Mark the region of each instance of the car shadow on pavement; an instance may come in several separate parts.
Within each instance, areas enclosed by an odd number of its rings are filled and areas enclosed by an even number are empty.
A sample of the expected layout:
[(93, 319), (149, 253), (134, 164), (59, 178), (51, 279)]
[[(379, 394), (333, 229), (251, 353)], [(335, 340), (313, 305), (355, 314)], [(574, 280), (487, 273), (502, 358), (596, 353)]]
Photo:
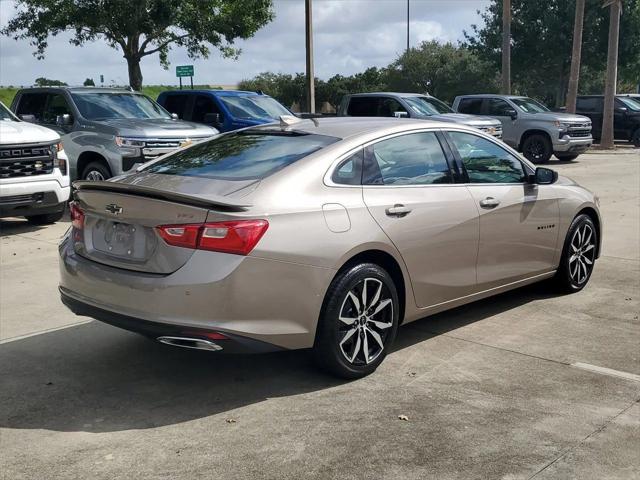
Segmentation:
[(4, 219), (0, 220), (0, 236), (6, 236), (36, 232), (47, 228), (47, 225), (41, 225), (41, 226), (30, 224), (26, 219), (14, 218), (16, 219), (10, 218), (12, 219)]
[[(0, 427), (19, 429), (44, 429), (56, 431), (106, 432), (150, 428), (175, 424), (225, 412), (275, 397), (289, 396), (326, 389), (346, 382), (321, 373), (314, 368), (307, 350), (258, 355), (223, 355), (166, 346), (125, 331), (95, 321), (6, 343), (0, 345)], [(415, 327), (401, 328), (393, 351), (399, 350), (493, 315), (510, 310), (547, 295), (546, 290), (536, 286), (531, 286), (411, 323)]]

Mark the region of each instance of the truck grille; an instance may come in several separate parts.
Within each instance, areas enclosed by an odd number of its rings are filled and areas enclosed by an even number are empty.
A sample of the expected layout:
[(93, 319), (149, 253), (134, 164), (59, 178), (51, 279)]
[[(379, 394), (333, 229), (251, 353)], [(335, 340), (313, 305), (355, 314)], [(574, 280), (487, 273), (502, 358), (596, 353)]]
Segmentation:
[(569, 130), (568, 134), (569, 134), (570, 137), (589, 137), (591, 134), (591, 130)]
[(38, 145), (34, 146), (22, 146), (0, 147), (0, 178), (9, 178), (49, 174), (53, 172), (54, 164), (54, 152), (51, 145)]

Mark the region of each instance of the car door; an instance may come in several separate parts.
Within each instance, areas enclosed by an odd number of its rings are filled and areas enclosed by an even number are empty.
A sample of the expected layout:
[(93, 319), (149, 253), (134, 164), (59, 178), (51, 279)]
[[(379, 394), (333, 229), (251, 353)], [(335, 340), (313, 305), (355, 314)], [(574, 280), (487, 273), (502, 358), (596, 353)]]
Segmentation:
[(518, 116), (514, 119), (512, 118), (510, 112), (517, 110), (503, 99), (497, 98), (487, 98), (485, 101), (484, 114), (495, 118), (502, 123), (503, 131), (503, 135), (502, 140), (510, 146), (515, 148), (519, 144), (518, 131)]
[(464, 185), (456, 184), (440, 140), (440, 135), (433, 130), (392, 136), (379, 140), (365, 148), (365, 162), (363, 174), (363, 199), (370, 213), (400, 252), (408, 270), (417, 305), (421, 307), (431, 306), (470, 294), (475, 290), (478, 237), (478, 215), (473, 198)]
[(479, 215), (479, 242), (477, 262), (477, 281), (480, 290), (489, 289), (553, 270), (558, 237), (559, 207), (553, 186), (527, 183), (528, 175), (532, 173), (520, 159), (495, 142), (469, 132), (449, 131), (447, 135), (457, 160), (461, 163), (460, 168), (466, 173), (467, 189), (473, 198)]

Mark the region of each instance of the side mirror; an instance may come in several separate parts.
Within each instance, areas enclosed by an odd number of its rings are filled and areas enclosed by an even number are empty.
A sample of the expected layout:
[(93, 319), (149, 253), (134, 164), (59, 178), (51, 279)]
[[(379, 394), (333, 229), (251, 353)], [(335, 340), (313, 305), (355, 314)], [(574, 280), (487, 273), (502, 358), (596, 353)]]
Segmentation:
[(532, 183), (543, 185), (548, 184), (552, 184), (556, 182), (558, 178), (558, 173), (551, 169), (543, 167), (537, 167), (534, 175), (532, 175)]
[(170, 116), (172, 120), (178, 120), (179, 118), (178, 114), (174, 113), (171, 113)]
[(62, 115), (57, 115), (56, 120), (56, 125), (61, 126), (68, 126), (72, 124), (72, 118), (70, 114), (64, 114)]
[(395, 118), (408, 118), (409, 116), (408, 112), (404, 111), (394, 111), (393, 114)]
[(203, 123), (212, 125), (215, 127), (220, 125), (221, 123), (221, 118), (219, 113), (208, 113), (204, 115)]
[(513, 121), (514, 120), (516, 119), (518, 115), (515, 109), (508, 109), (506, 110), (505, 111), (505, 115), (510, 117)]
[(25, 122), (36, 123), (37, 119), (36, 119), (35, 115), (31, 114), (22, 114), (18, 117)]

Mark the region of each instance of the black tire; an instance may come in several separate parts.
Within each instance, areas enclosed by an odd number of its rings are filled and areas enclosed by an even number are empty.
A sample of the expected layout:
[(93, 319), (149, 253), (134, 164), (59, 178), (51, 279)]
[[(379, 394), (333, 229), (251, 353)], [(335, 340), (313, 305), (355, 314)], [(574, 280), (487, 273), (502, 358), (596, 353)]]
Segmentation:
[[(397, 290), (391, 276), (377, 264), (364, 263), (355, 265), (339, 273), (331, 284), (325, 297), (318, 324), (313, 352), (314, 359), (320, 367), (338, 377), (350, 379), (361, 378), (375, 371), (384, 359), (396, 336), (399, 320), (399, 304)], [(363, 309), (361, 305), (363, 298), (370, 304)], [(364, 344), (368, 346), (366, 360), (364, 354)], [(363, 295), (363, 284), (368, 292)], [(350, 323), (341, 319), (356, 320)], [(347, 358), (353, 353), (353, 359)], [(353, 300), (354, 295), (358, 303)], [(377, 313), (372, 312), (379, 308)]]
[(45, 225), (52, 224), (56, 222), (61, 220), (64, 214), (64, 209), (59, 212), (49, 214), (33, 215), (25, 217), (30, 224), (37, 225)]
[(91, 180), (95, 181), (106, 180), (112, 176), (107, 166), (100, 162), (90, 162), (84, 169), (81, 176), (82, 180)]
[(523, 141), (522, 148), (523, 154), (527, 159), (533, 163), (545, 163), (549, 161), (553, 152), (552, 144), (548, 136), (541, 134), (531, 134)]
[(556, 158), (561, 161), (571, 161), (575, 159), (580, 155), (578, 154), (571, 154), (555, 153)]
[[(559, 291), (566, 293), (574, 293), (583, 289), (590, 279), (596, 259), (596, 254), (598, 243), (598, 233), (593, 221), (587, 214), (581, 214), (574, 219), (566, 235), (559, 267), (553, 280)], [(586, 242), (588, 241), (591, 247), (587, 249)], [(575, 253), (580, 253), (579, 258), (575, 258)], [(577, 268), (580, 272), (575, 272)]]
[(631, 140), (631, 141), (635, 147), (640, 147), (640, 128), (637, 128), (633, 134)]

